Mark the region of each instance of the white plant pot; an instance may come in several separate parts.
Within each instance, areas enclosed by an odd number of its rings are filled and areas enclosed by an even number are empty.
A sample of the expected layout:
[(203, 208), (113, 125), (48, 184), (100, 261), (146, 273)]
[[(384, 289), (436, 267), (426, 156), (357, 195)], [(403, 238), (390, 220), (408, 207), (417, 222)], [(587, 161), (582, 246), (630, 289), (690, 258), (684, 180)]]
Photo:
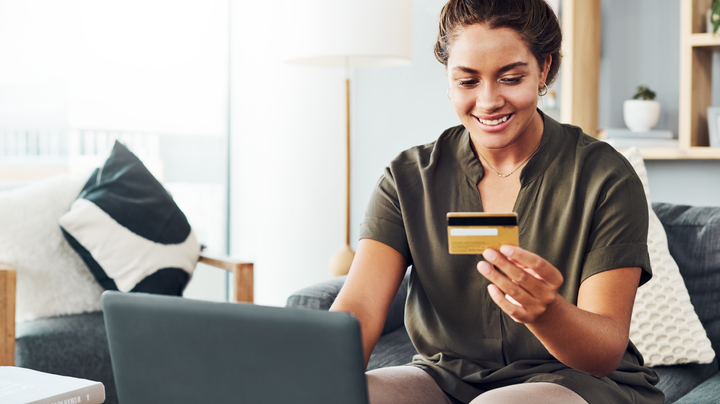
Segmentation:
[(660, 111), (660, 104), (658, 101), (638, 100), (626, 100), (624, 103), (624, 120), (627, 127), (634, 132), (648, 132), (656, 125), (659, 119)]

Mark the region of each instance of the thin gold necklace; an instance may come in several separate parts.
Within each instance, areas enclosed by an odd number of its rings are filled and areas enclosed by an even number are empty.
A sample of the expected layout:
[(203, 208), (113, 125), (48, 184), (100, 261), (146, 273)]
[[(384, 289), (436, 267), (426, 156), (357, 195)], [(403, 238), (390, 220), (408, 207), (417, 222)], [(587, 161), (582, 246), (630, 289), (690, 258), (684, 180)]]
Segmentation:
[(478, 154), (481, 158), (494, 173), (498, 176), (502, 178), (505, 178), (510, 176), (526, 163), (528, 161), (536, 154), (540, 147), (540, 145), (538, 145), (534, 152), (530, 155), (514, 169), (509, 173), (507, 174), (502, 174), (495, 170), (478, 150), (477, 152)]

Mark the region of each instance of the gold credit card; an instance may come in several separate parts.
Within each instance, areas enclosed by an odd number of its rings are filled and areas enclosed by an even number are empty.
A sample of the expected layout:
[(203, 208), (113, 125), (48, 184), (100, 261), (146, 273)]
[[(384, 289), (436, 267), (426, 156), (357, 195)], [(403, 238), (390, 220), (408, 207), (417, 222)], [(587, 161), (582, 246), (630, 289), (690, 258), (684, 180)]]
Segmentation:
[(486, 248), (499, 249), (503, 244), (519, 246), (518, 231), (518, 218), (516, 213), (471, 213), (447, 212), (449, 253), (474, 255), (481, 254)]

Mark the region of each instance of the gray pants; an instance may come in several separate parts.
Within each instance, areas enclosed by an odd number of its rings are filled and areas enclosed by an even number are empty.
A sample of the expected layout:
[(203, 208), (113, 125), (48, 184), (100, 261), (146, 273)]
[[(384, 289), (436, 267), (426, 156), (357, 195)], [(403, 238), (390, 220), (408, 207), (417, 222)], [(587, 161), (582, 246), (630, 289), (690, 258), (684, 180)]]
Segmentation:
[[(429, 375), (421, 369), (410, 366), (398, 366), (378, 369), (366, 373), (370, 400), (370, 404), (453, 404), (450, 400)], [(525, 383), (491, 390), (475, 398), (470, 404), (499, 404), (522, 403), (547, 404), (587, 404), (587, 402), (574, 392), (562, 386), (552, 383)]]

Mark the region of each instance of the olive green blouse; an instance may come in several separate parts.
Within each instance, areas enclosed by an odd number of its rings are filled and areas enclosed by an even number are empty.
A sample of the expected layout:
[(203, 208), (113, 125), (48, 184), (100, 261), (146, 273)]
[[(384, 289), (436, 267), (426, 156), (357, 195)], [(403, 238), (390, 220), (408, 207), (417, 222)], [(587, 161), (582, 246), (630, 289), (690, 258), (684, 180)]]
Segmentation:
[[(404, 151), (386, 168), (371, 197), (359, 237), (377, 240), (399, 251), (412, 267), (405, 316), (407, 330), (418, 354), (411, 363), (427, 371), (445, 392), (465, 403), (488, 389), (524, 382), (553, 382), (572, 389), (590, 403), (663, 403), (663, 393), (654, 387), (658, 379), (654, 372), (642, 366), (643, 359), (631, 342), (619, 368), (608, 377), (598, 378), (572, 369), (558, 361), (524, 325), (515, 322), (495, 305), (487, 291), (488, 282), (475, 268), (482, 255), (449, 255), (448, 250), (446, 212), (482, 212), (483, 208), (477, 185), (485, 173), (473, 151), (468, 130), (459, 126), (447, 130), (435, 142)], [(545, 126), (539, 150), (520, 173), (521, 188), (513, 210), (518, 213), (520, 246), (545, 258), (563, 273), (564, 283), (558, 293), (575, 305), (580, 284), (590, 276), (611, 269), (626, 267), (642, 267), (641, 285), (652, 277), (647, 246), (648, 208), (642, 185), (630, 164), (610, 146), (586, 135), (577, 127), (560, 124), (545, 116)]]

